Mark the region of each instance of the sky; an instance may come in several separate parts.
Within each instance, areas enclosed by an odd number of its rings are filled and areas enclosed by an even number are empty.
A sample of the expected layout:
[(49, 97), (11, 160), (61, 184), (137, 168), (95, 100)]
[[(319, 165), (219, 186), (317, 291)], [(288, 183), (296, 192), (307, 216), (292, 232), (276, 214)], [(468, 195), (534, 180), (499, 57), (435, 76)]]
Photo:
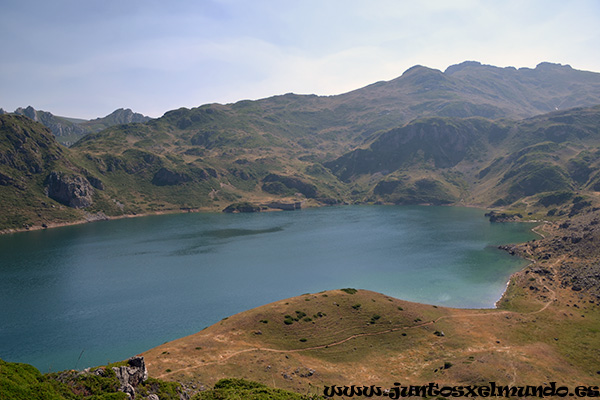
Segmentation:
[(155, 118), (180, 107), (192, 108), (209, 103), (230, 103), (246, 99), (258, 99), (286, 93), (329, 95), (344, 93), (378, 81), (395, 79), (414, 64), (442, 70), (469, 59), (501, 67), (533, 68), (544, 61), (571, 65), (575, 69), (600, 72), (600, 0), (362, 0), (51, 0), (0, 0), (0, 107), (7, 111), (29, 106), (58, 115), (90, 119), (104, 116), (119, 108), (126, 108)]

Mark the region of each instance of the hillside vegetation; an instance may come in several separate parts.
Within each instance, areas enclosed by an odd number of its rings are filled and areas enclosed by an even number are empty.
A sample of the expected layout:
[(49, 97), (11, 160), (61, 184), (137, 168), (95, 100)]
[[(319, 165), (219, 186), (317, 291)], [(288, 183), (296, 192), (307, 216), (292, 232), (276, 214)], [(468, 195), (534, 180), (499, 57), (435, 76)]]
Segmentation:
[[(570, 211), (561, 209), (567, 198), (584, 197), (580, 205), (592, 204), (600, 187), (599, 162), (600, 74), (574, 70), (570, 66), (542, 63), (534, 69), (499, 68), (468, 62), (450, 67), (443, 72), (416, 65), (391, 82), (380, 82), (345, 94), (326, 97), (288, 94), (260, 100), (169, 111), (163, 117), (142, 123), (117, 124), (97, 133), (89, 133), (68, 149), (58, 145), (44, 126), (14, 115), (1, 115), (0, 144), (3, 150), (0, 160), (0, 196), (6, 205), (0, 213), (0, 229), (9, 230), (38, 228), (62, 223), (159, 212), (210, 210), (251, 211), (351, 203), (436, 204), (465, 204), (509, 209), (522, 215), (542, 216)], [(107, 121), (91, 121), (96, 127), (114, 123), (120, 114)]]

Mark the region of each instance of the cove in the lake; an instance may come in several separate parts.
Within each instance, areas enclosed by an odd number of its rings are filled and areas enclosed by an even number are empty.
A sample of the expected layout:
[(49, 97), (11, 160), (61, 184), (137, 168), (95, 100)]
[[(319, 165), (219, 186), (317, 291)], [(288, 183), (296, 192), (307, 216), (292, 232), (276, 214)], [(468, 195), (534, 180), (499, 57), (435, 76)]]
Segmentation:
[(290, 212), (248, 214), (179, 214), (126, 219), (0, 236), (0, 358), (9, 361), (30, 363), (44, 372), (92, 366), (121, 360), (165, 342), (196, 332), (229, 315), (278, 300), (306, 293), (348, 287), (368, 289), (406, 300), (454, 307), (475, 308), (492, 307), (500, 297), (511, 274), (524, 266), (526, 262), (496, 249), (499, 244), (522, 242), (534, 238), (530, 224), (508, 223), (491, 225), (479, 209), (452, 207), (349, 206), (313, 209)]

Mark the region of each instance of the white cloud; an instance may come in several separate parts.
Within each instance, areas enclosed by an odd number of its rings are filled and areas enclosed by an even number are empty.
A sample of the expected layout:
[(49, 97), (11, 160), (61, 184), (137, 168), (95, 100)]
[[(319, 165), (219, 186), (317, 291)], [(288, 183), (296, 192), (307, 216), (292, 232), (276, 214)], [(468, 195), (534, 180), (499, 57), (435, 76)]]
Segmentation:
[(380, 80), (394, 79), (415, 63), (443, 70), (449, 65), (469, 59), (499, 66), (533, 67), (541, 61), (570, 63), (572, 67), (600, 71), (600, 55), (596, 49), (600, 36), (600, 5), (592, 1), (571, 2), (506, 0), (501, 2), (469, 0), (451, 1), (346, 0), (287, 2), (229, 0), (167, 3), (156, 1), (132, 1), (120, 6), (121, 2), (107, 0), (110, 5), (91, 12), (90, 7), (99, 7), (99, 3), (58, 1), (50, 6), (42, 2), (40, 14), (28, 0), (21, 5), (16, 2), (4, 16), (0, 15), (0, 34), (20, 39), (5, 46), (9, 56), (0, 61), (0, 106), (8, 109), (27, 104), (73, 116), (95, 117), (119, 107), (128, 107), (153, 116), (181, 106), (191, 107), (210, 102), (231, 102), (247, 98), (254, 99), (287, 92), (329, 94), (346, 92)]

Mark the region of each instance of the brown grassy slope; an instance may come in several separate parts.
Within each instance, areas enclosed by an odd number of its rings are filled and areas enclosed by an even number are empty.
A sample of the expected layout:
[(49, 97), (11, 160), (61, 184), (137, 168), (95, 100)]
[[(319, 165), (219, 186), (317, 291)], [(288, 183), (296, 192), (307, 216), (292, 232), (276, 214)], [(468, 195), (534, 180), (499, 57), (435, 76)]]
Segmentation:
[[(267, 305), (232, 316), (196, 334), (160, 346), (145, 353), (151, 376), (178, 381), (190, 386), (208, 387), (222, 377), (241, 377), (304, 393), (321, 390), (326, 385), (378, 385), (389, 387), (395, 382), (406, 384), (425, 384), (432, 381), (442, 384), (483, 384), (492, 381), (502, 384), (536, 385), (552, 381), (571, 386), (595, 384), (600, 370), (600, 312), (593, 282), (599, 249), (589, 244), (600, 239), (600, 228), (596, 230), (597, 212), (590, 212), (571, 219), (570, 225), (548, 224), (544, 229), (547, 238), (512, 248), (536, 261), (515, 276), (497, 310), (470, 310), (445, 308), (407, 302), (365, 290), (352, 294), (337, 290), (300, 296)], [(297, 318), (296, 310), (307, 315), (289, 324), (285, 324), (286, 315)], [(588, 235), (586, 240), (563, 240), (567, 233), (573, 237)]]

